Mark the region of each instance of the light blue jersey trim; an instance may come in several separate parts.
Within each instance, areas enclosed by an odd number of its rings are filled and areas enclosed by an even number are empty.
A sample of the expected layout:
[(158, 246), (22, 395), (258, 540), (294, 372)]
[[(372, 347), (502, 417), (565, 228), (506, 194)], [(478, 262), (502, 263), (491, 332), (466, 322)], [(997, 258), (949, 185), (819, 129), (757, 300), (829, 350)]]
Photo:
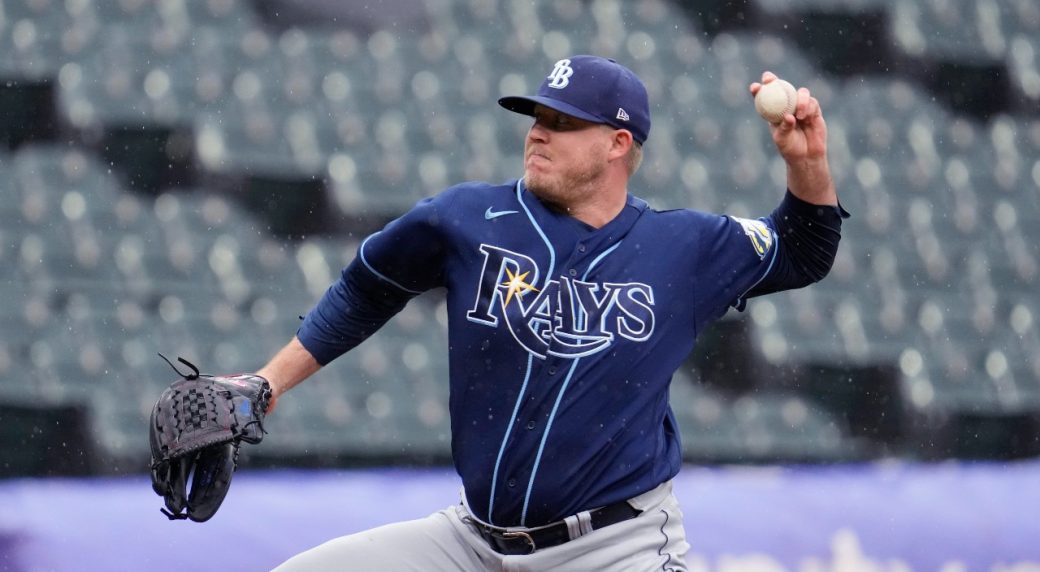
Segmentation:
[(517, 181), (516, 188), (516, 197), (537, 232), (544, 242), (548, 249), (550, 258), (548, 271), (545, 275), (545, 280), (542, 287), (545, 288), (552, 278), (555, 267), (555, 250), (545, 234), (536, 221), (528, 206), (522, 201), (521, 185), (522, 179)]
[(364, 255), (364, 248), (368, 241), (379, 233), (377, 232), (365, 239), (359, 249), (359, 255), (361, 260), (365, 267), (377, 277), (402, 290), (408, 293), (417, 295), (423, 293), (420, 291), (412, 290), (387, 277), (373, 268)]
[[(493, 524), (492, 520), (493, 506), (500, 464), (521, 404), (528, 384), (533, 366), (534, 355), (529, 353), (527, 368), (524, 380), (503, 439), (500, 448), (493, 473), (488, 513), (489, 523)], [(549, 265), (543, 284), (543, 288), (547, 286), (555, 271), (555, 250), (548, 238), (535, 219), (530, 209), (524, 202), (522, 198), (522, 179), (518, 179), (515, 188), (517, 200), (548, 250), (549, 254)], [(534, 478), (534, 472), (532, 472), (522, 513), (521, 526), (526, 519), (526, 514), (531, 488)], [(536, 472), (545, 442), (545, 438), (548, 433), (547, 426), (534, 466)], [(564, 385), (564, 389), (574, 370), (573, 366)], [(552, 420), (552, 415), (548, 424), (551, 426)], [(557, 408), (553, 408), (553, 416)], [(559, 398), (556, 404), (558, 408)]]
[(587, 279), (593, 268), (607, 256), (615, 250), (622, 244), (623, 240), (622, 240), (617, 243), (596, 257), (591, 263), (582, 277), (583, 281)]
[(737, 298), (734, 306), (739, 307), (744, 300), (744, 297), (768, 276), (775, 262), (779, 248), (780, 236), (770, 227), (770, 231), (773, 236), (773, 246), (772, 255), (769, 263), (764, 273), (748, 288)]
[(523, 383), (518, 396), (510, 419), (505, 432), (496, 461), (494, 469), (488, 506), (487, 520), (489, 524), (494, 524), (493, 519), (493, 509), (495, 493), (497, 486), (497, 480), (501, 461), (513, 427), (515, 423), (521, 404), (524, 398), (532, 369), (533, 354), (529, 354), (528, 357), (527, 369)]
[[(619, 247), (623, 241), (623, 239), (596, 257), (589, 265), (582, 277), (582, 281), (587, 280), (589, 275), (596, 265), (600, 262), (607, 256)], [(582, 319), (578, 325), (578, 327), (584, 329), (586, 326), (584, 316), (582, 316)]]
[[(522, 386), (513, 410), (511, 418), (505, 432), (496, 461), (493, 474), (488, 509), (488, 520), (492, 525), (494, 497), (497, 487), (497, 482), (502, 458), (514, 425), (529, 382), (533, 364), (534, 355), (529, 353), (527, 368)], [(551, 279), (555, 268), (555, 250), (545, 234), (536, 221), (531, 211), (522, 199), (522, 178), (516, 182), (516, 197), (528, 218), (548, 249), (550, 258), (548, 270), (545, 275), (544, 288)], [(526, 516), (526, 500), (523, 511)]]
[(580, 360), (580, 358), (576, 358), (572, 363), (571, 367), (557, 397), (550, 415), (537, 452), (525, 496), (522, 512), (520, 526), (526, 526), (526, 519), (528, 508), (533, 486), (544, 450), (546, 442), (564, 394), (570, 382)]
[[(575, 359), (562, 386), (555, 402), (540, 443), (526, 492), (521, 517), (521, 526), (526, 526), (526, 518), (534, 481), (538, 470), (547, 439), (563, 396), (570, 382), (580, 359)], [(623, 241), (620, 241), (599, 255), (592, 261), (582, 277), (583, 281), (587, 279), (592, 270), (606, 257), (619, 247)]]

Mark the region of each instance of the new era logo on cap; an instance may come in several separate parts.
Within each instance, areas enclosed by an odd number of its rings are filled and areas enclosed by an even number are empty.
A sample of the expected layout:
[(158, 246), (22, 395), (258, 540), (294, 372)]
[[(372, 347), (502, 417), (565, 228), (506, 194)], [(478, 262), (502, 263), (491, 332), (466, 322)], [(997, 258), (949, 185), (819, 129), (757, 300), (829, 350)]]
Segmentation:
[(630, 131), (637, 142), (644, 143), (648, 136), (651, 124), (647, 91), (642, 82), (631, 70), (611, 59), (587, 55), (577, 55), (557, 61), (534, 96), (510, 96), (499, 99), (499, 104), (512, 111), (532, 116), (536, 103), (560, 112), (589, 121), (606, 124)]

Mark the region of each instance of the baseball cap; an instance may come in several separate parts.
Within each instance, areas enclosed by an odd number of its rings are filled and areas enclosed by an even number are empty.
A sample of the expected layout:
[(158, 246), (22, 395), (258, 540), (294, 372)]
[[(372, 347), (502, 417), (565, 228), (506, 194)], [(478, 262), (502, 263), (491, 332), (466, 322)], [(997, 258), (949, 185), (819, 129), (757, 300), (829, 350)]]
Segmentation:
[(612, 59), (588, 55), (576, 55), (557, 62), (534, 96), (509, 96), (500, 98), (498, 102), (504, 109), (527, 115), (532, 115), (536, 104), (585, 120), (629, 130), (633, 134), (633, 138), (641, 144), (647, 139), (651, 124), (647, 91), (641, 80), (630, 70)]

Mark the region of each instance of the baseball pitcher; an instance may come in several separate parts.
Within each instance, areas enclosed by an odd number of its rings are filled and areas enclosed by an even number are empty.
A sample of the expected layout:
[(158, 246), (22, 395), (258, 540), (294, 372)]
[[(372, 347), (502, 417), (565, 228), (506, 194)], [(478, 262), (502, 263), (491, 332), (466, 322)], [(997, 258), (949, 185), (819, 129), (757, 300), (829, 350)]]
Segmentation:
[[(610, 59), (579, 54), (553, 63), (535, 95), (501, 98), (500, 106), (533, 119), (526, 138), (522, 178), (498, 184), (466, 182), (425, 200), (363, 242), (355, 259), (308, 314), (292, 341), (248, 381), (262, 389), (268, 413), (286, 391), (367, 338), (418, 294), (433, 288), (446, 289), (449, 321), (450, 401), (453, 463), (464, 485), (457, 502), (427, 517), (339, 537), (288, 560), (277, 570), (549, 570), (560, 571), (683, 570), (687, 543), (671, 481), (681, 467), (680, 433), (668, 402), (670, 377), (693, 349), (698, 334), (732, 307), (742, 310), (749, 297), (806, 286), (826, 276), (834, 259), (844, 218), (827, 165), (826, 126), (819, 104), (804, 87), (798, 90), (796, 109), (768, 128), (788, 170), (787, 192), (778, 192), (779, 205), (768, 217), (744, 219), (682, 209), (658, 211), (629, 191), (628, 182), (639, 166), (652, 123), (646, 87), (629, 69)], [(179, 480), (172, 509), (193, 508)], [(776, 77), (768, 72), (748, 89), (752, 95)], [(157, 448), (158, 461), (185, 470)], [(227, 490), (230, 474), (216, 483)], [(224, 496), (199, 493), (201, 500)]]

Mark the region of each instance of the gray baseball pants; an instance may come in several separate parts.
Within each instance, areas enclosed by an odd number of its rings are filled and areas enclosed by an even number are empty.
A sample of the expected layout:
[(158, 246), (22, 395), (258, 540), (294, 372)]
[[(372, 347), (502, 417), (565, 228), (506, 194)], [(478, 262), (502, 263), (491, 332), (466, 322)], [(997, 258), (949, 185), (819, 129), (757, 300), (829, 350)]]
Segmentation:
[(684, 556), (689, 547), (686, 541), (681, 512), (669, 481), (652, 490), (629, 500), (630, 504), (643, 512), (636, 517), (592, 531), (557, 546), (541, 549), (526, 555), (503, 555), (493, 550), (472, 524), (473, 518), (464, 503), (452, 506), (421, 519), (392, 524), (334, 539), (295, 556), (276, 568), (276, 572), (323, 571), (431, 571), (574, 572), (619, 572), (642, 571), (687, 572)]

